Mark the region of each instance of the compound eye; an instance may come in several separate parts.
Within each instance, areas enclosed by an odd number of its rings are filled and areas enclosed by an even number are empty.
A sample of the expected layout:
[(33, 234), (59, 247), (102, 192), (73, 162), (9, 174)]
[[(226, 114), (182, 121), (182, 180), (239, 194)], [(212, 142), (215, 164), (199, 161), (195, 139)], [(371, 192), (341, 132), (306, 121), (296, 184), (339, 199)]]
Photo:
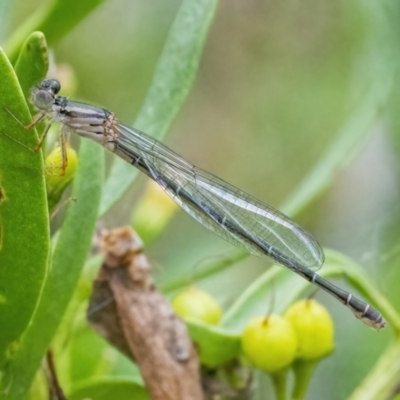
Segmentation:
[(54, 79), (55, 80), (50, 80), (50, 88), (51, 90), (54, 95), (57, 95), (61, 88), (60, 82)]
[(52, 107), (54, 100), (53, 96), (48, 92), (44, 90), (40, 90), (33, 94), (34, 95), (33, 99), (33, 103), (38, 109), (43, 110), (48, 110)]

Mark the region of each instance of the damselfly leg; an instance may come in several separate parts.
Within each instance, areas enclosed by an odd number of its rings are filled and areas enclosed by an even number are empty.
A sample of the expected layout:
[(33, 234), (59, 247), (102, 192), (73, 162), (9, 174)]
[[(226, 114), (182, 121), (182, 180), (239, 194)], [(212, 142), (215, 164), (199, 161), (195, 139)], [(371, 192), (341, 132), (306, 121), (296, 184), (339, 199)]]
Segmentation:
[[(47, 122), (41, 134), (38, 142), (33, 149), (30, 148), (17, 141), (20, 144), (26, 147), (35, 152), (37, 152), (41, 149), (49, 131), (54, 121), (44, 112), (40, 112), (32, 117), (31, 121), (28, 125), (24, 125), (7, 107), (3, 107), (12, 118), (22, 127), (26, 130), (29, 130), (36, 126), (39, 123), (46, 120), (47, 116)], [(64, 176), (66, 169), (68, 165), (68, 160), (66, 148), (67, 142), (65, 129), (62, 127), (59, 132), (59, 143), (61, 154), (61, 159), (59, 164), (51, 165), (47, 165), (45, 168), (47, 173), (51, 175)], [(53, 171), (54, 169), (62, 171), (59, 173), (54, 173)]]

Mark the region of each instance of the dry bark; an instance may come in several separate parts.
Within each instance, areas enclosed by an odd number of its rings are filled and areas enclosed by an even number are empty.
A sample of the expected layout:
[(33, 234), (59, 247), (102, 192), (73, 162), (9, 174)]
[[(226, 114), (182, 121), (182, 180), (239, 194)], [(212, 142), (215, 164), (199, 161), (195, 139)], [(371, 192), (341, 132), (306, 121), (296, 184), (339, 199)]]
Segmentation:
[(167, 300), (155, 288), (151, 274), (151, 267), (146, 257), (142, 252), (142, 244), (140, 238), (128, 227), (110, 230), (103, 238), (103, 250), (105, 254), (105, 260), (94, 285), (94, 291), (89, 308), (88, 318), (92, 326), (104, 337), (137, 363), (152, 400), (199, 400), (204, 398), (200, 382), (200, 372), (197, 352), (188, 335), (185, 324), (176, 316)]

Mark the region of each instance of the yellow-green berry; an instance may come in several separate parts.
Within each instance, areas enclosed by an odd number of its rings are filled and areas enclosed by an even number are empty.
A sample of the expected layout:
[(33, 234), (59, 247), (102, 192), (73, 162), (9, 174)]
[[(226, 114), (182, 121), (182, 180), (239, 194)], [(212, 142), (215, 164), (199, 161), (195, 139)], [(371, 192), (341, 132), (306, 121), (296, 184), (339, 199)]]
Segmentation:
[(197, 319), (210, 324), (218, 324), (222, 316), (222, 309), (218, 303), (210, 294), (190, 286), (177, 296), (176, 296), (172, 302), (173, 309), (177, 314), (183, 318), (187, 318), (188, 317)]
[(293, 328), (289, 322), (283, 317), (276, 315), (272, 315), (267, 317), (258, 317), (250, 320), (244, 330), (241, 341), (243, 352), (252, 365), (268, 373), (273, 373), (282, 369), (290, 365), (295, 358), (297, 346), (297, 339)]
[(298, 339), (298, 348), (297, 357), (306, 360), (315, 360), (326, 356), (332, 352), (334, 348), (334, 332), (332, 319), (326, 309), (316, 301), (311, 299), (296, 302), (286, 311), (285, 316), (293, 326)]
[(67, 144), (66, 149), (68, 163), (65, 169), (64, 175), (62, 175), (62, 156), (60, 147), (56, 147), (47, 157), (45, 162), (46, 166), (46, 182), (48, 202), (48, 206), (50, 210), (57, 204), (66, 188), (73, 178), (78, 164), (78, 158), (74, 149)]
[(155, 238), (166, 226), (175, 213), (178, 208), (177, 204), (169, 198), (169, 197), (159, 185), (152, 181), (150, 181), (138, 206), (135, 210), (132, 219), (132, 224), (137, 232), (144, 242), (148, 242)]

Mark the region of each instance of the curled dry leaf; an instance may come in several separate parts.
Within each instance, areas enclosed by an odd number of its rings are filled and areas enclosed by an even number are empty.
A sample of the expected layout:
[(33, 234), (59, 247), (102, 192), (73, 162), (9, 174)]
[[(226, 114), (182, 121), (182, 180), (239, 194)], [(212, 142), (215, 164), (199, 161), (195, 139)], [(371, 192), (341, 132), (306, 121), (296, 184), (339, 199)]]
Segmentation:
[(113, 229), (104, 235), (102, 245), (105, 256), (105, 260), (94, 285), (94, 291), (89, 305), (88, 320), (96, 331), (138, 364), (152, 400), (193, 400), (204, 399), (200, 383), (199, 363), (197, 353), (188, 335), (185, 324), (175, 315), (168, 301), (156, 290), (151, 274), (151, 266), (142, 251), (142, 241), (129, 227)]

